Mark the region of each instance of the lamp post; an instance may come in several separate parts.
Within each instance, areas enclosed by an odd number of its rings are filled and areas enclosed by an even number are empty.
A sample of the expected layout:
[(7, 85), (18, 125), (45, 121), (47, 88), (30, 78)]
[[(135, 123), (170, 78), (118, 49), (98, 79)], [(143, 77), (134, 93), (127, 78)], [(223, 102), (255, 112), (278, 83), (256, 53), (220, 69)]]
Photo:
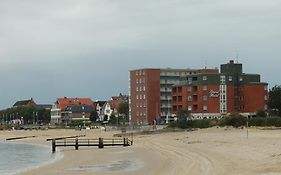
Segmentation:
[(83, 111), (82, 115), (84, 127), (85, 129), (85, 113)]

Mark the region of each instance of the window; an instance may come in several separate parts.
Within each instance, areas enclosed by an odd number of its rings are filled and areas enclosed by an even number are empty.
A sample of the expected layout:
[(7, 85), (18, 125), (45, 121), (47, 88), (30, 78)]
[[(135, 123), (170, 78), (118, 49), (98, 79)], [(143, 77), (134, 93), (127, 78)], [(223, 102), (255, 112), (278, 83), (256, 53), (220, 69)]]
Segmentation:
[(229, 76), (228, 79), (230, 83), (232, 80), (232, 76)]
[(268, 86), (265, 85), (264, 88), (265, 92), (266, 91), (268, 90)]
[(225, 78), (226, 79), (225, 75), (221, 75), (220, 77), (220, 81), (223, 82), (225, 82)]
[(143, 86), (143, 90), (144, 92), (146, 88), (144, 87), (146, 86)]
[(140, 77), (139, 83), (142, 83), (142, 79)]
[(139, 90), (142, 91), (142, 87), (140, 87)]
[(136, 87), (136, 91), (139, 91), (139, 87)]
[(142, 99), (142, 95), (140, 95), (140, 99)]
[(207, 95), (204, 95), (203, 97), (203, 101), (207, 101)]
[(204, 112), (205, 111), (207, 111), (207, 106), (205, 104), (203, 107)]
[(138, 75), (138, 71), (136, 71), (136, 75)]
[(144, 99), (146, 99), (146, 95), (144, 93), (143, 98)]
[(205, 84), (203, 87), (204, 92), (205, 91), (207, 90), (207, 86)]
[(192, 101), (192, 96), (188, 96), (188, 101)]
[(268, 98), (266, 94), (264, 97), (264, 100), (268, 100)]
[(192, 87), (190, 86), (188, 86), (188, 91), (191, 92), (192, 91)]
[(240, 76), (239, 81), (243, 81), (243, 77), (241, 77)]
[(188, 111), (192, 111), (192, 106), (188, 106)]
[(267, 110), (268, 108), (267, 104), (266, 106), (265, 104), (264, 109)]
[(203, 76), (203, 81), (206, 81), (207, 80), (207, 76)]
[(136, 79), (136, 83), (138, 84), (139, 83), (139, 79)]
[(137, 94), (136, 99), (139, 99), (139, 95), (138, 96)]

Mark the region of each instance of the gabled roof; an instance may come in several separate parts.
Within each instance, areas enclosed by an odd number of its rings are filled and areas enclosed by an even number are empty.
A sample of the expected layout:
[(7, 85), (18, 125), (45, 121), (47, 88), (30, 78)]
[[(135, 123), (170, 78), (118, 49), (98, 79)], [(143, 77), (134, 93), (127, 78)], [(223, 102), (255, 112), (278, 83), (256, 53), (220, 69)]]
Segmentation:
[(106, 102), (107, 101), (97, 101), (93, 103), (97, 104), (96, 105), (97, 107), (98, 103), (101, 108)]
[(32, 98), (28, 100), (24, 100), (18, 101), (13, 105), (13, 107), (24, 106), (29, 105), (27, 104), (32, 103), (36, 105), (36, 104), (33, 100)]
[(56, 102), (57, 105), (60, 106), (61, 110), (63, 111), (65, 110), (67, 106), (74, 106), (85, 105), (92, 106), (94, 109), (95, 105), (94, 102), (89, 98), (69, 98), (65, 97), (63, 98), (58, 98)]

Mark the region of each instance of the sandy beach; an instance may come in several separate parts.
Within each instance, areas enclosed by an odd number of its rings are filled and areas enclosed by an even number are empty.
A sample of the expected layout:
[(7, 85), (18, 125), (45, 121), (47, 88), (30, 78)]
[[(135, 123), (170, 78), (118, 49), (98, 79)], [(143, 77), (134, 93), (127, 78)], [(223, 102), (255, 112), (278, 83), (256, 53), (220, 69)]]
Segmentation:
[[(26, 172), (20, 174), (23, 175), (82, 175), (99, 174), (103, 175), (120, 174), (152, 175), (159, 174), (168, 175), (173, 174), (182, 175), (186, 174), (199, 175), (221, 175), (225, 174), (236, 175), (240, 174), (247, 175), (270, 175), (281, 174), (281, 151), (280, 147), (281, 143), (281, 130), (264, 130), (252, 128), (249, 131), (249, 138), (247, 139), (246, 129), (222, 128), (210, 128), (187, 132), (180, 132), (166, 133), (147, 135), (137, 135), (134, 139), (134, 145), (130, 147), (106, 147), (102, 150), (95, 147), (87, 147), (76, 150), (73, 148), (59, 148), (64, 157), (57, 162)], [(89, 138), (94, 138), (103, 137), (112, 138), (112, 135), (117, 132), (106, 132), (98, 130), (77, 131), (75, 130), (47, 130), (45, 131), (0, 131), (1, 139), (17, 136), (27, 136), (34, 135), (37, 137), (16, 141), (17, 142), (44, 144), (51, 145), (51, 143), (45, 141), (48, 138), (85, 134)]]

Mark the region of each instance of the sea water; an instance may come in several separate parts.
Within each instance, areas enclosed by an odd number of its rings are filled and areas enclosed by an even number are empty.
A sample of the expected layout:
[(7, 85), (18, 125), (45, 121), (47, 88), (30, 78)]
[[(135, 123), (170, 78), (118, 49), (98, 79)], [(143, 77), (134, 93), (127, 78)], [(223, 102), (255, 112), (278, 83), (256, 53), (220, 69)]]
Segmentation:
[(52, 154), (51, 152), (51, 148), (47, 146), (35, 145), (27, 144), (23, 144), (7, 142), (0, 142), (0, 175), (12, 175), (25, 171), (53, 162), (58, 159), (59, 159), (60, 155), (58, 154)]

